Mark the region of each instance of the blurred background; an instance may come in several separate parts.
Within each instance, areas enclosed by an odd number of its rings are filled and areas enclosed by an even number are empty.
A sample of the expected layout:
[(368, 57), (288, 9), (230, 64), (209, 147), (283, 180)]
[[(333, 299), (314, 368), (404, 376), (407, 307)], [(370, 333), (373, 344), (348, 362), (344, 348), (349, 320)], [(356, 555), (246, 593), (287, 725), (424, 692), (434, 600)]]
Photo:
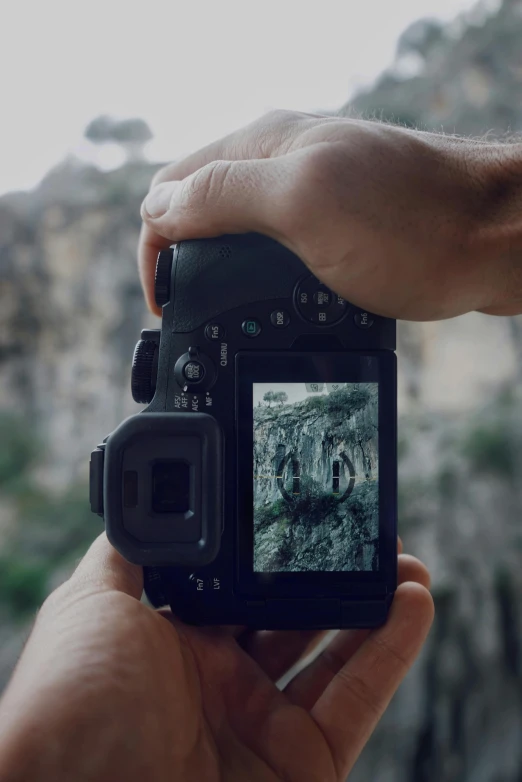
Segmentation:
[[(149, 1), (146, 5), (94, 0), (87, 5), (51, 1), (5, 6), (0, 27), (0, 78), (2, 114), (0, 141), (0, 688), (5, 685), (40, 602), (66, 576), (102, 526), (86, 504), (89, 451), (126, 416), (136, 411), (129, 390), (130, 360), (141, 327), (158, 325), (145, 311), (135, 266), (140, 204), (156, 169), (275, 107), (348, 113), (444, 132), (496, 137), (522, 132), (522, 0), (389, 0), (245, 3), (238, 0), (192, 3)], [(522, 318), (494, 318), (475, 314), (441, 323), (400, 324), (400, 526), (406, 549), (424, 559), (432, 570), (437, 619), (425, 652), (401, 689), (350, 777), (357, 782), (520, 782), (522, 778), (522, 391)]]

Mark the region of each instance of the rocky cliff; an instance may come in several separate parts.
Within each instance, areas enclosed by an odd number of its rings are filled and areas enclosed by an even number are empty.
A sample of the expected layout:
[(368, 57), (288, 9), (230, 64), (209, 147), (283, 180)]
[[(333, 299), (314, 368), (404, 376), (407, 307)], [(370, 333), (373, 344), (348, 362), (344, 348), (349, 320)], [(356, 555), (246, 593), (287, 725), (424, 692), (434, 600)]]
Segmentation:
[(139, 208), (156, 167), (138, 163), (107, 174), (68, 160), (49, 175), (35, 192), (17, 194), (0, 199), (0, 408), (21, 415), (47, 443), (47, 457), (40, 469), (46, 483), (61, 488), (85, 473), (89, 450), (136, 408), (128, 390), (133, 349), (142, 328), (151, 322), (145, 307), (136, 269), (136, 249), (140, 225)]
[(377, 386), (373, 384), (349, 384), (344, 388), (325, 395), (312, 396), (292, 404), (254, 408), (254, 570), (259, 571), (281, 571), (376, 570), (378, 566), (378, 437)]
[(349, 112), (355, 109), (376, 118), (425, 129), (482, 137), (486, 134), (504, 136), (522, 131), (522, 54), (520, 46), (522, 23), (522, 0), (482, 0), (469, 12), (462, 15), (451, 24), (443, 25), (431, 19), (416, 21), (403, 35), (398, 43), (395, 60), (372, 88), (354, 98), (343, 110)]

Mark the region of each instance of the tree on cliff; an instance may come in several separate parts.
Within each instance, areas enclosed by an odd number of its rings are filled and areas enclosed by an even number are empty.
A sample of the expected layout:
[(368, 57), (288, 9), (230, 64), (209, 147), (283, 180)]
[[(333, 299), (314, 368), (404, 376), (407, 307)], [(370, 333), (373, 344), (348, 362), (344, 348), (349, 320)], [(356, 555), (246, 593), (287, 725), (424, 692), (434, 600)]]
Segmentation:
[(288, 395), (283, 391), (277, 391), (279, 392), (272, 391), (268, 391), (263, 395), (263, 400), (267, 403), (268, 407), (271, 407), (271, 403), (278, 403), (282, 406), (286, 403), (288, 399)]
[(271, 403), (275, 401), (275, 392), (271, 391), (269, 391), (264, 394), (263, 399), (266, 403), (267, 403), (268, 407), (271, 407)]
[(144, 146), (153, 136), (148, 124), (141, 118), (130, 118), (122, 120), (117, 120), (105, 115), (101, 115), (90, 122), (85, 131), (85, 137), (94, 144), (116, 143), (126, 151), (128, 161), (133, 162), (144, 160)]

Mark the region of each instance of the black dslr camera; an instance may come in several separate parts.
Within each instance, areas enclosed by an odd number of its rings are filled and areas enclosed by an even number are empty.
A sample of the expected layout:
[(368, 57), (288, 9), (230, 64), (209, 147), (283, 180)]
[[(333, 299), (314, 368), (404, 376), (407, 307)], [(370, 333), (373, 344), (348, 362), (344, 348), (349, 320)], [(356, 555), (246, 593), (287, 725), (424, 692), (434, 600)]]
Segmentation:
[(155, 280), (155, 299), (163, 310), (161, 330), (143, 330), (132, 361), (132, 391), (135, 401), (149, 405), (142, 412), (124, 421), (91, 455), (91, 508), (104, 518), (109, 540), (126, 559), (144, 566), (146, 593), (154, 606), (169, 605), (182, 620), (196, 624), (243, 624), (256, 628), (342, 628), (373, 627), (384, 623), (397, 585), (396, 394), (395, 322), (357, 309), (318, 281), (295, 255), (275, 241), (254, 233), (181, 243), (159, 254)]

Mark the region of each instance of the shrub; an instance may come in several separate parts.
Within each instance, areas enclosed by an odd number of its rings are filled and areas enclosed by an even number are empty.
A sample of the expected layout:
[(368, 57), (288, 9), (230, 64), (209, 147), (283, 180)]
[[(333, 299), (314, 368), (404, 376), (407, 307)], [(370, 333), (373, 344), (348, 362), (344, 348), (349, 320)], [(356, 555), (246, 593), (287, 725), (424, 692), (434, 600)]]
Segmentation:
[(258, 530), (263, 529), (284, 518), (288, 513), (288, 505), (285, 500), (281, 498), (269, 505), (261, 506), (255, 507), (254, 522)]
[(444, 463), (437, 474), (436, 481), (438, 490), (443, 499), (453, 501), (457, 494), (459, 486), (459, 477), (457, 473), (457, 465), (449, 463)]
[(370, 393), (368, 389), (355, 387), (351, 389), (344, 388), (329, 394), (326, 398), (326, 408), (329, 413), (338, 414), (348, 417), (365, 408), (368, 404), (370, 400)]
[(20, 560), (9, 558), (0, 560), (0, 598), (14, 616), (24, 616), (36, 610), (46, 597), (49, 572), (42, 564), (28, 564)]
[(39, 444), (32, 428), (21, 418), (5, 413), (0, 413), (0, 485), (4, 490), (8, 488), (8, 484), (18, 482), (23, 474), (33, 465), (39, 453)]
[(304, 410), (320, 410), (324, 408), (325, 404), (325, 396), (311, 396), (306, 399)]
[(463, 453), (469, 461), (471, 468), (477, 472), (495, 474), (501, 477), (511, 479), (515, 478), (517, 457), (515, 436), (505, 423), (481, 425), (471, 431), (463, 443)]

